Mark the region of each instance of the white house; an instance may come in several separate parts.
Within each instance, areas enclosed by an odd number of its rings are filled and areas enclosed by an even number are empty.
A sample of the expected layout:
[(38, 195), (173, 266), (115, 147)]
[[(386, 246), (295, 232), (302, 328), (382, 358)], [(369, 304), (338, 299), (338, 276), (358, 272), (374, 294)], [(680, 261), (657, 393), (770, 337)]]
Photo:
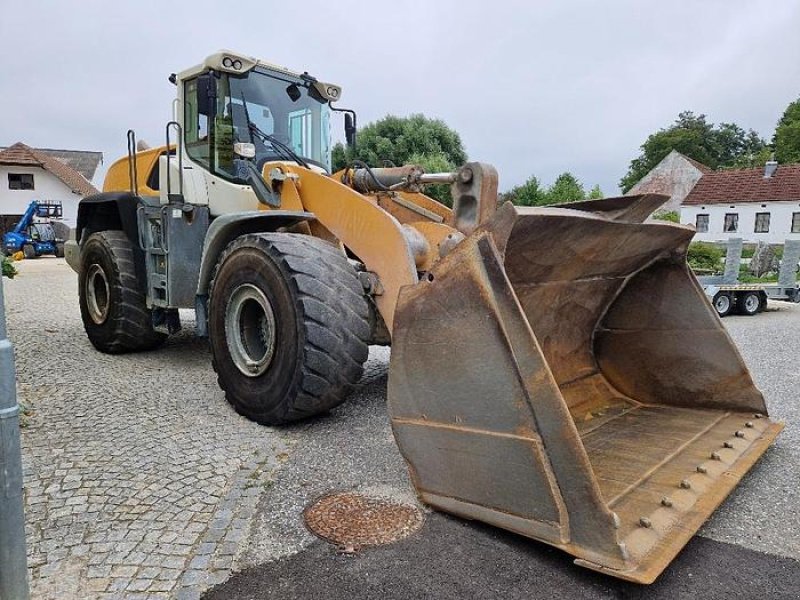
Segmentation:
[(726, 241), (733, 236), (752, 243), (761, 241), (772, 244), (781, 244), (787, 239), (800, 239), (800, 164), (782, 165), (769, 161), (765, 168), (756, 168), (705, 172), (682, 203), (680, 214), (681, 223), (694, 225), (697, 230), (694, 240), (711, 242)]
[(35, 149), (20, 142), (0, 151), (0, 229), (8, 229), (22, 215), (32, 200), (61, 202), (63, 209), (63, 221), (71, 227), (75, 226), (78, 202), (81, 198), (98, 192), (90, 181), (102, 159), (102, 153), (61, 150)]

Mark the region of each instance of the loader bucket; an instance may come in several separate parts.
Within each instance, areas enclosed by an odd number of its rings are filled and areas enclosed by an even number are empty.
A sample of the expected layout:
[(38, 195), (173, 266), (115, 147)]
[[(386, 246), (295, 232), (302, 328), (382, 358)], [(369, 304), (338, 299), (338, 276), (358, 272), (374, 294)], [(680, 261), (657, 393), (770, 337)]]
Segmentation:
[(582, 203), (573, 208), (518, 208), (506, 203), (489, 223), (475, 231), (433, 268), (424, 282), (401, 289), (395, 320), (389, 384), (389, 408), (394, 433), (420, 498), (437, 509), (498, 526), (553, 545), (577, 557), (577, 564), (628, 580), (649, 584), (659, 575), (762, 454), (783, 426), (768, 419), (764, 402), (738, 352), (686, 264), (686, 252), (694, 230), (679, 225), (642, 222), (662, 197), (641, 196)]

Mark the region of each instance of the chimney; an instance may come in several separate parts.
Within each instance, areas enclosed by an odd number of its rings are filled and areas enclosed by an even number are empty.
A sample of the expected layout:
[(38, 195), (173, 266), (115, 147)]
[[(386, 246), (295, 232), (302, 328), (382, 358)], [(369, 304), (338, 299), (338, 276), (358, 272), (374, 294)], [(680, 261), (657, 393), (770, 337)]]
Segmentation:
[(771, 178), (777, 170), (778, 166), (778, 162), (774, 160), (774, 155), (765, 163), (764, 178), (765, 179)]

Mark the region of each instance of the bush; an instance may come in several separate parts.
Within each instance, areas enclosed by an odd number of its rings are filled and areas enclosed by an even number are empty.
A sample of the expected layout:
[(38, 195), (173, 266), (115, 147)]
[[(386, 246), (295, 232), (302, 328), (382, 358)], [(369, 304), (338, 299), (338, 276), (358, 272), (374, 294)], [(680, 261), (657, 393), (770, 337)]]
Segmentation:
[(2, 276), (12, 278), (18, 273), (14, 265), (12, 260), (8, 257), (2, 255)]
[(712, 244), (701, 242), (694, 242), (689, 245), (687, 259), (690, 267), (694, 270), (699, 270), (716, 272), (720, 270), (724, 252), (722, 249)]
[(675, 223), (680, 223), (680, 217), (678, 211), (658, 211), (653, 214), (653, 219), (658, 220)]

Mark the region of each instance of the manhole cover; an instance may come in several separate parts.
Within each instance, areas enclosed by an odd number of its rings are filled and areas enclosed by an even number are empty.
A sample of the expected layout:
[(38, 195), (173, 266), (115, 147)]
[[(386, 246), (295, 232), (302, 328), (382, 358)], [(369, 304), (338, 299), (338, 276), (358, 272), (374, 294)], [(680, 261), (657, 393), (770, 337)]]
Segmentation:
[(415, 507), (386, 498), (369, 496), (350, 492), (332, 494), (325, 496), (304, 510), (304, 517), (307, 527), (316, 535), (330, 542), (346, 548), (356, 548), (386, 544), (402, 539), (419, 529), (423, 520), (422, 512)]

